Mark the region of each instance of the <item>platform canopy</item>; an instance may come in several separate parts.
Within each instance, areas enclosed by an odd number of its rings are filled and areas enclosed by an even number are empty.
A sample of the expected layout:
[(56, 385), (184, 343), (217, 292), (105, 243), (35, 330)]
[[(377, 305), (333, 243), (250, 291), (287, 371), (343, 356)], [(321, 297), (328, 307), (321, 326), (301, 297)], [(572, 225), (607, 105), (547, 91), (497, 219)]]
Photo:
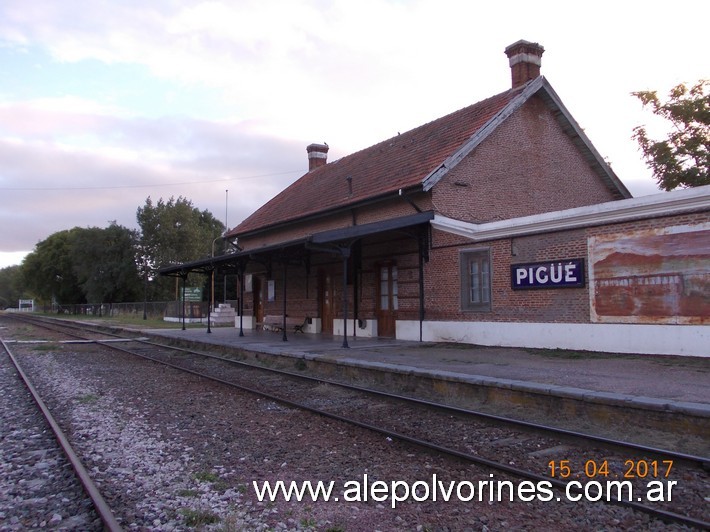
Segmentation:
[(181, 277), (191, 273), (209, 274), (217, 269), (233, 269), (237, 271), (242, 271), (248, 261), (255, 260), (260, 260), (271, 255), (284, 258), (301, 254), (309, 250), (332, 251), (345, 247), (349, 247), (356, 241), (365, 237), (392, 231), (404, 230), (429, 223), (434, 217), (434, 211), (427, 211), (406, 216), (365, 224), (324, 231), (301, 238), (293, 240), (249, 250), (238, 250), (232, 253), (193, 261), (165, 267), (159, 270), (160, 275), (176, 277)]

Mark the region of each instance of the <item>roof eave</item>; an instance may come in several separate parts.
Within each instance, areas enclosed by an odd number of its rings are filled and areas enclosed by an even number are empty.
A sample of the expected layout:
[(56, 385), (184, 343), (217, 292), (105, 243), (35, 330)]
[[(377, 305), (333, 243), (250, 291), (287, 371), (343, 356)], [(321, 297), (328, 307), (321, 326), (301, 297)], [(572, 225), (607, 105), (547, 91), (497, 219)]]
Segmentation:
[(670, 216), (703, 211), (710, 209), (710, 185), (699, 187), (619, 200), (564, 210), (478, 224), (457, 220), (437, 214), (431, 222), (433, 228), (468, 238), (474, 242), (478, 242), (509, 238), (632, 221), (664, 216)]
[(225, 239), (242, 238), (246, 238), (273, 231), (289, 226), (296, 223), (305, 223), (331, 216), (340, 212), (346, 212), (356, 208), (370, 205), (391, 199), (398, 196), (402, 193), (413, 193), (422, 191), (422, 186), (419, 184), (411, 187), (398, 189), (397, 191), (391, 191), (356, 202), (313, 213), (309, 215), (294, 218), (270, 225), (244, 232), (239, 232), (238, 227), (224, 237)]
[(553, 111), (565, 131), (586, 157), (593, 170), (605, 181), (616, 190), (621, 198), (626, 199), (633, 197), (631, 193), (595, 148), (590, 140), (565, 106), (548, 81), (542, 77), (541, 95), (543, 99)]

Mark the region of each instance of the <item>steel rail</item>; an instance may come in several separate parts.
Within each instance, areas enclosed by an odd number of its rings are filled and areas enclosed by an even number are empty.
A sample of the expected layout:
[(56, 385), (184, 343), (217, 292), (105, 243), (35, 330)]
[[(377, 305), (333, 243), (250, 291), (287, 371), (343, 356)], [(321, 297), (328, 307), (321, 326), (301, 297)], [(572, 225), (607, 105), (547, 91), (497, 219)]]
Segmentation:
[[(452, 413), (475, 417), (488, 421), (504, 424), (533, 431), (545, 433), (565, 438), (596, 443), (608, 447), (634, 451), (650, 456), (669, 458), (698, 466), (703, 469), (710, 470), (710, 457), (699, 456), (605, 437), (502, 416), (430, 401), (414, 397), (368, 388), (320, 377), (274, 368), (265, 367), (226, 357), (182, 347), (165, 344), (142, 338), (128, 338), (129, 340), (154, 346), (206, 357), (255, 370), (259, 370), (339, 387), (360, 392), (416, 404)], [(79, 326), (51, 319), (52, 324), (73, 329), (85, 330)], [(97, 331), (101, 334), (123, 338), (127, 337), (117, 333)], [(39, 320), (42, 326), (50, 327), (45, 320)], [(78, 338), (85, 338), (75, 334), (71, 334)], [(35, 322), (31, 318), (27, 322)], [(100, 344), (100, 340), (92, 340)]]
[(572, 439), (603, 444), (604, 446), (636, 451), (651, 456), (669, 458), (695, 465), (703, 469), (710, 469), (710, 457), (706, 457), (673, 451), (644, 445), (546, 425), (444, 404), (413, 397), (359, 386), (314, 376), (295, 373), (291, 371), (257, 365), (213, 354), (165, 344), (134, 337), (133, 341), (159, 347), (215, 359), (255, 370), (260, 370), (305, 380), (331, 385), (372, 395), (408, 402), (451, 413), (480, 418), (484, 420), (508, 425), (533, 431), (545, 433)]
[[(96, 340), (97, 344), (158, 363), (175, 369), (257, 395), (294, 408), (307, 411), (369, 430), (402, 441), (519, 477), (538, 482), (543, 481), (548, 482), (555, 488), (566, 492), (570, 483), (490, 460), (399, 433), (347, 417), (321, 410), (247, 386), (235, 383), (145, 355), (115, 344)], [(286, 371), (262, 367), (209, 354), (141, 339), (133, 339), (138, 342), (170, 350), (214, 358), (260, 370), (285, 374), (290, 376), (322, 382), (366, 392), (444, 409), (451, 409), (461, 413), (475, 415), (515, 425), (521, 425), (540, 430), (549, 430), (553, 432), (602, 443), (607, 440), (610, 445), (619, 445), (652, 454), (659, 453), (678, 455), (679, 459), (699, 463), (704, 466), (709, 462), (707, 458), (661, 450), (617, 441), (570, 431), (468, 410), (398, 395), (357, 387), (320, 378), (301, 375)], [(677, 523), (703, 529), (710, 529), (710, 522), (669, 511), (650, 507), (636, 502), (616, 499), (600, 501), (625, 507), (654, 516), (664, 521)], [(567, 492), (582, 493), (581, 489), (574, 487)], [(121, 336), (113, 333), (101, 333), (112, 336)]]
[(74, 470), (86, 493), (90, 498), (106, 529), (112, 532), (117, 532), (123, 530), (96, 485), (93, 481), (65, 435), (44, 402), (4, 340), (0, 338), (0, 343), (12, 362), (22, 381), (40, 410), (53, 432), (55, 437)]
[[(119, 345), (98, 342), (98, 344), (188, 373), (203, 378), (260, 396), (290, 407), (306, 411), (378, 433), (391, 438), (457, 458), (515, 476), (538, 482), (547, 482), (552, 486), (566, 493), (583, 494), (583, 488), (578, 488), (570, 483), (460, 451), (425, 440), (420, 439), (354, 419), (322, 410), (271, 394), (257, 389), (183, 367), (136, 352)], [(710, 522), (669, 511), (650, 507), (636, 502), (617, 499), (600, 501), (632, 509), (652, 516), (666, 522), (672, 522), (704, 529), (710, 528)]]

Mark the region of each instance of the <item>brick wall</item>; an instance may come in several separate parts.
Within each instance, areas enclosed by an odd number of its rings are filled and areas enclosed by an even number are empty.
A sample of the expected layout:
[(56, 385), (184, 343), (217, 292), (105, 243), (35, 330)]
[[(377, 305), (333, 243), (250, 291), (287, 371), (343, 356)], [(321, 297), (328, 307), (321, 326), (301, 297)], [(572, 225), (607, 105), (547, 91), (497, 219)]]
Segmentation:
[[(617, 196), (590, 167), (542, 100), (535, 96), (525, 104), (429, 192), (417, 194), (411, 198), (422, 211), (431, 210), (459, 220), (480, 223), (566, 209), (615, 200)], [(587, 240), (590, 236), (703, 221), (708, 217), (705, 212), (476, 243), (455, 235), (433, 230), (429, 263), (425, 263), (425, 319), (446, 321), (585, 323), (590, 321), (589, 281), (585, 280), (586, 288), (511, 290), (510, 264), (582, 258), (587, 262)], [(377, 307), (379, 265), (393, 262), (398, 268), (399, 307), (398, 319), (415, 321), (419, 315), (418, 257), (416, 240), (398, 232), (362, 239), (362, 262), (358, 277), (359, 317), (372, 318)], [(370, 223), (413, 214), (416, 210), (402, 197), (394, 196), (389, 199), (304, 223), (295, 223), (266, 234), (240, 239), (240, 245), (248, 249), (294, 240), (322, 231)], [(292, 315), (318, 315), (318, 271), (327, 271), (333, 278), (333, 309), (336, 316), (342, 314), (342, 261), (338, 256), (312, 252), (308, 275), (305, 266), (289, 266), (287, 312)], [(492, 302), (490, 311), (461, 311), (460, 255), (462, 250), (489, 249), (492, 261)], [(280, 314), (282, 310), (282, 266), (275, 264), (271, 276), (276, 282), (276, 301), (265, 303), (265, 314)], [(248, 271), (261, 275), (265, 291), (268, 276), (264, 266), (251, 262)], [(352, 317), (355, 284), (348, 284), (349, 313)], [(249, 308), (251, 296), (247, 294), (245, 304)]]
[[(689, 214), (504, 239), (474, 244), (463, 237), (433, 230), (429, 263), (425, 263), (425, 320), (444, 321), (590, 323), (590, 305), (587, 256), (588, 237), (662, 227), (707, 222), (707, 213)], [(379, 266), (385, 263), (395, 263), (398, 269), (399, 303), (398, 320), (417, 320), (419, 315), (418, 252), (416, 239), (397, 233), (368, 237), (362, 241), (362, 261), (358, 279), (359, 318), (373, 318), (377, 307)], [(334, 255), (313, 252), (308, 277), (305, 266), (288, 266), (287, 312), (292, 315), (318, 316), (318, 271), (328, 271), (333, 279), (335, 317), (342, 314), (342, 260)], [(570, 258), (583, 258), (585, 262), (585, 288), (515, 290), (511, 289), (510, 264), (563, 260)], [(492, 303), (490, 311), (462, 311), (460, 299), (460, 254), (462, 250), (490, 249), (492, 264)], [(274, 302), (265, 302), (265, 314), (282, 314), (283, 267), (275, 262), (271, 275), (276, 282), (276, 298)], [(249, 270), (261, 276), (265, 291), (267, 274), (264, 266), (252, 263)], [(349, 315), (354, 316), (354, 284), (348, 286)], [(250, 309), (251, 295), (245, 294), (246, 309)]]
[[(361, 266), (358, 272), (358, 318), (374, 318), (377, 307), (379, 268), (383, 264), (396, 264), (398, 271), (398, 280), (400, 313), (401, 319), (414, 319), (418, 317), (419, 294), (418, 246), (416, 240), (410, 236), (396, 233), (385, 236), (373, 236), (363, 240)], [(308, 274), (305, 266), (289, 265), (287, 271), (287, 313), (293, 315), (319, 316), (318, 299), (319, 271), (329, 272), (333, 280), (332, 285), (333, 293), (332, 297), (335, 315), (339, 317), (342, 313), (342, 259), (337, 255), (317, 252), (313, 252), (310, 257), (310, 266)], [(251, 262), (246, 272), (260, 276), (264, 293), (264, 314), (279, 314), (283, 313), (283, 266), (279, 263), (273, 262), (270, 273), (265, 265)], [(275, 299), (272, 303), (266, 300), (266, 282), (270, 279), (275, 280)], [(354, 313), (354, 283), (351, 275), (348, 291), (349, 316)], [(245, 310), (252, 311), (252, 293), (245, 293)]]
[(446, 216), (475, 223), (505, 219), (599, 203), (618, 199), (591, 168), (542, 100), (535, 96), (501, 125), (465, 159), (433, 188), (432, 202), (438, 212)]
[[(323, 231), (382, 221), (393, 218), (415, 214), (417, 212), (412, 205), (400, 196), (394, 196), (390, 199), (355, 208), (333, 215), (326, 216), (305, 222), (292, 223), (273, 231), (248, 237), (240, 237), (239, 244), (243, 249), (253, 249), (274, 244), (296, 240)], [(409, 197), (421, 211), (427, 211), (432, 209), (430, 193), (419, 193)]]
[[(589, 272), (587, 242), (589, 237), (608, 234), (624, 233), (644, 229), (659, 228), (707, 222), (707, 212), (650, 219), (535, 235), (504, 239), (480, 243), (469, 243), (464, 238), (433, 230), (431, 260), (425, 267), (426, 316), (428, 320), (586, 323), (590, 322)], [(569, 288), (526, 290), (515, 290), (511, 289), (510, 264), (533, 262), (556, 261), (570, 258), (583, 258), (585, 262), (585, 288)], [(490, 311), (461, 311), (459, 259), (460, 251), (468, 249), (489, 249), (492, 257), (492, 307)]]

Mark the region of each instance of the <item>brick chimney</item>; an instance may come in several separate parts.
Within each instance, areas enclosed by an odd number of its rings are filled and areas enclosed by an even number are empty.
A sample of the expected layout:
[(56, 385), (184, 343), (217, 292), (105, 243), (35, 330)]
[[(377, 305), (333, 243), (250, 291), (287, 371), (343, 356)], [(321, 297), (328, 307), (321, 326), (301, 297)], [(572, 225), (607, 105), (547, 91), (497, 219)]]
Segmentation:
[(504, 49), (509, 60), (509, 64), (511, 69), (512, 84), (512, 88), (516, 88), (540, 76), (541, 58), (544, 52), (544, 48), (537, 43), (532, 43), (524, 40), (520, 40)]
[(327, 162), (327, 153), (329, 149), (328, 144), (315, 144), (315, 143), (307, 146), (308, 159), (309, 163), (309, 172), (315, 169), (325, 165)]

